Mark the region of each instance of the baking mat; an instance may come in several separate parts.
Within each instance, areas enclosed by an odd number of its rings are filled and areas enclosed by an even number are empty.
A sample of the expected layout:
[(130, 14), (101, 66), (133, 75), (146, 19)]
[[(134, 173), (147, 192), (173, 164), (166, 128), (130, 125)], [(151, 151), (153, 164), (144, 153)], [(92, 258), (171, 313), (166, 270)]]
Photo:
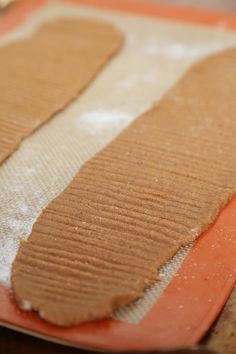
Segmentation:
[[(204, 56), (236, 44), (236, 36), (234, 32), (226, 31), (226, 27), (234, 27), (233, 17), (206, 13), (201, 18), (201, 22), (219, 26), (215, 28), (138, 16), (138, 14), (165, 16), (176, 20), (176, 13), (166, 7), (148, 7), (127, 2), (109, 2), (113, 9), (130, 11), (128, 15), (121, 12), (100, 11), (90, 6), (75, 6), (73, 1), (61, 4), (40, 1), (41, 10), (22, 27), (1, 38), (1, 44), (29, 35), (43, 22), (55, 17), (66, 16), (79, 16), (100, 18), (113, 23), (126, 34), (126, 44), (124, 50), (114, 59), (81, 97), (52, 121), (23, 142), (19, 150), (0, 168), (1, 209), (0, 245), (1, 249), (0, 262), (1, 269), (0, 282), (9, 287), (10, 268), (20, 240), (25, 238), (29, 235), (33, 223), (43, 208), (59, 193), (65, 188), (82, 164), (108, 143), (137, 116), (147, 109), (155, 101), (181, 76), (191, 63)], [(225, 272), (221, 270), (222, 264), (214, 263), (215, 276), (221, 273), (220, 279), (212, 277), (207, 283), (217, 285), (214, 291), (222, 290), (222, 280), (229, 275), (224, 292), (217, 302), (206, 292), (200, 295), (199, 286), (201, 281), (207, 281), (210, 260), (219, 259), (219, 254), (213, 252), (212, 257), (199, 262), (198, 253), (192, 250), (179, 271), (180, 275), (174, 277), (161, 298), (160, 296), (190, 248), (183, 248), (160, 272), (164, 275), (163, 280), (147, 291), (145, 297), (127, 308), (121, 310), (114, 316), (127, 324), (110, 320), (66, 330), (58, 329), (44, 323), (33, 315), (23, 314), (13, 306), (9, 297), (5, 297), (6, 290), (2, 288), (2, 298), (4, 309), (0, 315), (5, 322), (21, 326), (77, 344), (90, 347), (123, 349), (138, 348), (172, 347), (196, 343), (218, 312), (232, 286), (235, 276), (230, 257)], [(199, 250), (198, 245), (206, 249), (219, 249), (218, 244), (226, 230), (215, 226), (212, 238), (208, 235), (206, 243), (198, 242), (194, 249)], [(232, 232), (233, 218), (227, 226), (231, 239), (226, 238), (224, 248), (235, 241)], [(196, 286), (197, 295), (194, 301), (188, 291), (189, 285), (192, 290)], [(108, 1), (100, 1), (98, 6), (107, 7)], [(166, 311), (170, 313), (171, 323), (167, 321)], [(232, 256), (236, 254), (235, 247), (230, 247)], [(184, 10), (183, 19), (192, 12)], [(170, 303), (168, 292), (175, 294)], [(187, 306), (198, 308), (197, 314)], [(93, 5), (93, 1), (84, 1), (79, 2)], [(193, 16), (187, 19), (196, 22), (197, 18)], [(5, 31), (8, 25), (7, 20), (2, 30)], [(171, 341), (166, 341), (171, 333)], [(221, 236), (214, 239), (216, 233)], [(217, 246), (212, 248), (212, 241)], [(165, 309), (171, 304), (172, 309)], [(201, 264), (202, 273), (198, 271)], [(96, 328), (97, 336), (93, 333)], [(235, 208), (233, 203), (230, 208)], [(144, 317), (151, 308), (153, 309)]]

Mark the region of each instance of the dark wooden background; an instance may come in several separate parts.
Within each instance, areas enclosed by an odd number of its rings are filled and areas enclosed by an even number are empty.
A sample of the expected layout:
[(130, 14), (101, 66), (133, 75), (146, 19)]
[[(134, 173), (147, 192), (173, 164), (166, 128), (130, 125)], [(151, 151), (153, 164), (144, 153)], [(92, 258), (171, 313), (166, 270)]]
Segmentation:
[[(86, 352), (79, 349), (67, 347), (57, 344), (55, 344), (42, 340), (4, 328), (0, 328), (0, 354), (50, 354), (54, 353), (61, 354), (90, 354), (94, 352)], [(182, 350), (174, 353), (179, 354), (203, 354), (212, 352), (204, 348), (212, 348), (216, 350), (221, 354), (236, 354), (236, 334), (236, 323), (235, 318), (236, 314), (232, 312), (233, 297), (232, 298), (223, 313), (223, 314), (211, 333), (206, 338), (203, 342), (203, 348), (196, 351)], [(138, 0), (141, 1), (149, 1), (155, 3), (166, 3), (176, 5), (192, 6), (215, 10), (236, 11), (236, 0)], [(222, 328), (223, 335), (219, 335), (219, 328)], [(224, 340), (222, 340), (222, 336), (224, 336)], [(231, 326), (229, 330), (229, 325)]]

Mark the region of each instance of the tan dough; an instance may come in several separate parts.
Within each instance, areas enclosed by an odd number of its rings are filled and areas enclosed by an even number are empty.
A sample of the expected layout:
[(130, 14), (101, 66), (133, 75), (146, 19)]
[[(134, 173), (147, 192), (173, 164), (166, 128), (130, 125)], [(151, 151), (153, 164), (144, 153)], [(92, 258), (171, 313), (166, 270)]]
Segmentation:
[(42, 124), (46, 122), (56, 113), (62, 109), (71, 101), (76, 98), (107, 62), (120, 48), (123, 42), (123, 36), (112, 26), (105, 23), (89, 20), (61, 19), (54, 22), (46, 24), (30, 38), (6, 46), (0, 47), (0, 91), (1, 95), (0, 104), (0, 165), (18, 147), (22, 139), (29, 135)]
[(13, 265), (12, 284), (15, 299), (22, 305), (25, 301), (45, 319), (59, 325), (67, 326), (103, 318), (108, 316), (116, 309), (142, 296), (144, 288), (156, 278), (157, 269), (173, 256), (181, 246), (192, 241), (215, 220), (220, 210), (236, 192), (236, 162), (234, 157), (236, 150), (236, 97), (236, 50), (229, 50), (204, 60), (192, 67), (178, 84), (153, 108), (140, 117), (106, 148), (85, 164), (70, 185), (44, 210), (34, 226), (28, 241), (22, 243)]

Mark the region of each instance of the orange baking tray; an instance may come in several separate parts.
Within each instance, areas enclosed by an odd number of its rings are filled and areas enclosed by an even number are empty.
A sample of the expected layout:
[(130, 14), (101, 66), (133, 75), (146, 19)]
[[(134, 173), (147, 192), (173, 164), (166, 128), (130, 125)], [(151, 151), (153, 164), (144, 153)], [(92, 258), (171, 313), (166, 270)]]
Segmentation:
[[(112, 350), (116, 351), (166, 349), (196, 346), (218, 315), (235, 285), (236, 273), (236, 199), (233, 199), (224, 209), (213, 226), (198, 239), (164, 292), (141, 322), (137, 324), (130, 324), (112, 319), (66, 328), (62, 328), (49, 324), (42, 320), (34, 313), (27, 313), (20, 310), (16, 305), (8, 289), (0, 285), (0, 321), (2, 325), (42, 337), (54, 341), (66, 343), (71, 345), (99, 350)], [(225, 13), (210, 12), (196, 9), (150, 4), (145, 1), (101, 0), (66, 0), (74, 3), (142, 16), (160, 17), (169, 20), (194, 23), (215, 27), (219, 25), (236, 31), (236, 15)], [(0, 34), (6, 33), (25, 21), (33, 13), (46, 3), (46, 0), (37, 0), (33, 1), (21, 0), (4, 11), (0, 16)]]

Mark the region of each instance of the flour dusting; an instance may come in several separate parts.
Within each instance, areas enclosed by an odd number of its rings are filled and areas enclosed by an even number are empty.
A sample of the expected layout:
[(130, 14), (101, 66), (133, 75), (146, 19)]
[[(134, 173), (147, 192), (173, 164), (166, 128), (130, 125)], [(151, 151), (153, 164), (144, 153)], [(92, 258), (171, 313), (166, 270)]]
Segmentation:
[(86, 112), (81, 115), (79, 121), (79, 129), (83, 128), (82, 129), (89, 134), (94, 135), (104, 132), (104, 130), (112, 129), (118, 131), (127, 126), (132, 120), (134, 118), (133, 115), (123, 111), (111, 110), (97, 109), (97, 110)]
[(198, 43), (194, 42), (193, 44), (189, 43), (179, 42), (172, 42), (165, 41), (165, 43), (161, 43), (156, 39), (151, 36), (147, 41), (145, 45), (141, 50), (148, 55), (174, 59), (174, 60), (191, 59), (196, 59), (218, 51), (222, 49), (222, 43), (219, 43), (218, 41), (210, 43)]
[(20, 304), (20, 308), (26, 311), (30, 311), (32, 308), (31, 303), (27, 300), (23, 300)]
[(0, 263), (1, 267), (0, 276), (0, 282), (4, 285), (9, 286), (10, 277), (9, 273), (9, 269), (11, 269), (11, 265), (14, 260), (18, 247), (18, 242), (15, 242), (15, 239), (11, 237), (13, 236), (11, 234), (5, 235), (4, 239), (1, 239), (0, 244), (0, 251), (1, 249), (0, 256)]
[(152, 82), (156, 80), (157, 80), (157, 76), (155, 72), (148, 72), (146, 73), (141, 75), (139, 74), (130, 75), (130, 76), (123, 79), (118, 83), (121, 89), (125, 89), (128, 90), (138, 85), (141, 85)]

